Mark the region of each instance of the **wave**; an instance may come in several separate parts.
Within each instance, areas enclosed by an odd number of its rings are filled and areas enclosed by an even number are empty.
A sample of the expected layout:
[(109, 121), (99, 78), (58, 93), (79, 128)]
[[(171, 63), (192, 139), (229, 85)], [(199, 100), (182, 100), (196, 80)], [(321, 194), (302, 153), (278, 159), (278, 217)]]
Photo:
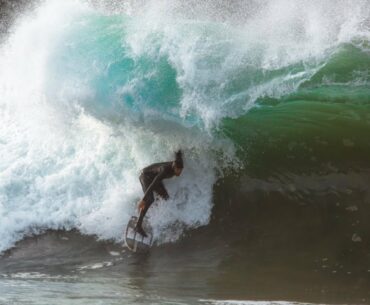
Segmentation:
[(127, 2), (122, 8), (114, 9), (106, 2), (103, 8), (81, 1), (46, 1), (28, 15), (19, 17), (6, 41), (1, 45), (0, 74), (0, 114), (2, 122), (0, 130), (0, 251), (6, 250), (24, 236), (48, 229), (77, 229), (84, 233), (103, 239), (121, 240), (122, 229), (136, 208), (134, 203), (141, 195), (138, 173), (140, 169), (153, 162), (170, 160), (178, 148), (184, 149), (186, 166), (182, 178), (166, 183), (172, 199), (167, 203), (161, 202), (149, 214), (159, 243), (177, 240), (186, 229), (207, 225), (210, 220), (214, 201), (213, 184), (230, 170), (253, 172), (258, 167), (265, 173), (277, 166), (286, 170), (291, 167), (312, 169), (324, 161), (338, 166), (346, 160), (364, 163), (369, 150), (366, 135), (368, 131), (369, 66), (367, 1), (358, 1), (355, 6), (349, 1), (335, 2), (303, 1), (296, 5), (286, 1), (272, 1), (235, 3), (235, 7), (249, 8), (243, 16), (238, 8), (222, 15), (223, 8), (206, 1), (197, 1), (192, 10), (180, 1), (149, 2), (142, 7), (136, 2)]

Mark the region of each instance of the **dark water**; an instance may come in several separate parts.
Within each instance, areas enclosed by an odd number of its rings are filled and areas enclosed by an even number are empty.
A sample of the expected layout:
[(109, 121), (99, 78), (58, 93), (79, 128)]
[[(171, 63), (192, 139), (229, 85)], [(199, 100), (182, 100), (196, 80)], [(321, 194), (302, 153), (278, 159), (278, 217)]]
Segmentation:
[[(186, 233), (182, 239), (174, 244), (155, 246), (148, 255), (135, 255), (125, 250), (118, 244), (107, 242), (99, 242), (94, 238), (85, 237), (73, 232), (50, 232), (35, 238), (29, 238), (21, 242), (1, 259), (2, 293), (4, 300), (12, 300), (17, 304), (27, 303), (33, 298), (36, 304), (47, 304), (51, 297), (56, 305), (71, 301), (81, 304), (104, 300), (105, 304), (198, 304), (202, 300), (285, 300), (303, 302), (341, 304), (369, 304), (369, 288), (370, 277), (369, 230), (367, 221), (369, 214), (366, 191), (357, 190), (337, 177), (338, 184), (346, 187), (346, 193), (338, 203), (338, 193), (322, 191), (297, 197), (298, 190), (287, 192), (282, 191), (283, 186), (275, 182), (268, 183), (245, 176), (231, 181), (230, 193), (223, 192), (226, 181), (214, 191), (221, 202), (215, 206), (212, 221), (208, 227)], [(240, 193), (240, 185), (248, 186)], [(370, 178), (367, 172), (362, 177)], [(307, 178), (306, 184), (313, 181)], [(359, 178), (354, 175), (352, 181)]]

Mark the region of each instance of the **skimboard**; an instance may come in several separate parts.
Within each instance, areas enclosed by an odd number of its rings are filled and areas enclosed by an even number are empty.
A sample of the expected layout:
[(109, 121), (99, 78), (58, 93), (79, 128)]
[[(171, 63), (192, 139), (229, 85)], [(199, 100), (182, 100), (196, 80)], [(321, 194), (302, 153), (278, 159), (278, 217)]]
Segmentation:
[(143, 237), (140, 233), (136, 232), (135, 227), (138, 219), (136, 216), (132, 216), (129, 222), (128, 222), (125, 234), (125, 241), (126, 245), (131, 251), (141, 253), (149, 251), (150, 247), (152, 246), (153, 236), (152, 229), (147, 220), (145, 218), (142, 225), (142, 226), (144, 230), (148, 236), (147, 237)]

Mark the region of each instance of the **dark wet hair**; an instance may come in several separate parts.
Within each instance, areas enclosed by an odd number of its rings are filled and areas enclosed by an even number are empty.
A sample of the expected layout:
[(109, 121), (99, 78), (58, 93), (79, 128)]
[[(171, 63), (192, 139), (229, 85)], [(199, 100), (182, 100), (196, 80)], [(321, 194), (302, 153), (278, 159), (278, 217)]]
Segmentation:
[(176, 157), (174, 163), (175, 161), (175, 166), (178, 168), (182, 168), (184, 167), (183, 164), (182, 151), (180, 150), (179, 149), (176, 153)]

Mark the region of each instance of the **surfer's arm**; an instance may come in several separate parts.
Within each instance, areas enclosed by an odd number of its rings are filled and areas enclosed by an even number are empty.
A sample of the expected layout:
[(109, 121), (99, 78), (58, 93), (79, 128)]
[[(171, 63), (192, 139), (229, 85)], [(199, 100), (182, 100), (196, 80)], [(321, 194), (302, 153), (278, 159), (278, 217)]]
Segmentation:
[(163, 182), (159, 182), (156, 187), (156, 191), (159, 196), (165, 200), (168, 200), (169, 199), (169, 195), (164, 185), (163, 186)]

